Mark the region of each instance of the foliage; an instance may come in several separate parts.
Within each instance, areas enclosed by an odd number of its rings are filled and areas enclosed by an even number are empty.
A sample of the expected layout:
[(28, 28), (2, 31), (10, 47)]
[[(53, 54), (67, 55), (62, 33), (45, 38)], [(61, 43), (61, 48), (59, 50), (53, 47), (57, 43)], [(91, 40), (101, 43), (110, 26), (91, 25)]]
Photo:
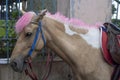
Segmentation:
[(8, 25), (8, 29), (6, 26), (6, 21), (4, 20), (0, 20), (0, 37), (6, 36), (5, 35), (8, 30), (8, 36), (11, 37), (15, 37), (15, 33), (14, 29), (13, 25), (14, 27), (15, 21), (13, 20), (9, 20), (7, 24)]
[(11, 16), (12, 20), (13, 18), (14, 20), (19, 18), (19, 11), (18, 10), (14, 10), (15, 11), (12, 11)]
[[(120, 27), (120, 19), (112, 19), (112, 21), (111, 19), (112, 23), (116, 24), (115, 25)], [(112, 15), (116, 13), (117, 9), (116, 9), (114, 4), (112, 4)], [(119, 5), (120, 3), (120, 1), (118, 0), (113, 0), (116, 1)]]
[(5, 29), (4, 28), (0, 28), (0, 37), (4, 36), (5, 34)]
[[(8, 57), (9, 55), (10, 57), (10, 54), (16, 41), (12, 39), (16, 37), (16, 32), (15, 34), (14, 28), (15, 20), (8, 20), (8, 22), (7, 22), (4, 20), (0, 20), (0, 59), (2, 56), (2, 58), (7, 56), (6, 52), (7, 54), (7, 50), (10, 50), (8, 51), (9, 53)], [(7, 48), (7, 47), (7, 42), (9, 46), (9, 48)], [(6, 36), (7, 37), (9, 38), (7, 40)], [(6, 27), (7, 24), (8, 27)], [(7, 35), (7, 34), (8, 34), (9, 35)]]
[(120, 19), (112, 19), (112, 23), (116, 24), (115, 25), (120, 27)]
[(112, 15), (115, 14), (115, 13), (117, 9), (116, 9), (114, 4), (112, 4)]
[(113, 0), (116, 1), (119, 5), (120, 3), (120, 1), (118, 0)]

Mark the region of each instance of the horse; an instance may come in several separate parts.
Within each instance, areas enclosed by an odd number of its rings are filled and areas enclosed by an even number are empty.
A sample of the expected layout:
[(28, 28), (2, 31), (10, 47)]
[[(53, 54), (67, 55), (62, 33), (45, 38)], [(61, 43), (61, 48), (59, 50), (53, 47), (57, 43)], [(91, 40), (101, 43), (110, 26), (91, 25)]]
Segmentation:
[[(71, 67), (75, 77), (76, 77), (76, 80), (110, 80), (112, 75), (113, 67), (107, 63), (106, 62), (103, 57), (100, 45), (100, 32), (99, 28), (100, 26), (96, 24), (97, 25), (89, 25), (77, 19), (72, 19), (67, 18), (59, 13), (57, 13), (54, 15), (51, 14), (45, 10), (42, 10), (41, 12), (36, 15), (34, 12), (23, 12), (23, 16), (18, 20), (15, 26), (15, 30), (18, 35), (19, 35), (17, 41), (10, 58), (10, 64), (14, 70), (18, 72), (22, 72), (24, 69), (25, 64), (26, 66), (25, 60), (30, 57), (33, 59), (34, 59), (37, 54), (44, 46), (52, 50), (53, 51), (67, 63)], [(31, 47), (34, 42), (34, 37), (35, 39), (36, 34), (38, 34), (38, 38), (36, 39), (36, 43), (34, 46), (34, 50), (33, 48), (31, 53), (30, 54)], [(40, 30), (39, 28), (40, 26)]]

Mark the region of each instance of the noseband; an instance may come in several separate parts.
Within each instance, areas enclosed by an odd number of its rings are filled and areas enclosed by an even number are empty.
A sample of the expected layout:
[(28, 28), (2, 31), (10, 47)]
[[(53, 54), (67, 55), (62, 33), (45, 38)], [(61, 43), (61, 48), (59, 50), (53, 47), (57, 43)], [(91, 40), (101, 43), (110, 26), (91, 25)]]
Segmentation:
[[(42, 23), (40, 22), (39, 21), (38, 26), (34, 40), (30, 49), (28, 53), (28, 57), (29, 55), (30, 57), (35, 49), (36, 44), (39, 36), (39, 33), (41, 33), (43, 42), (44, 42), (44, 47), (46, 44), (46, 42), (43, 31), (42, 30)], [(33, 24), (38, 24), (35, 22), (30, 22)]]

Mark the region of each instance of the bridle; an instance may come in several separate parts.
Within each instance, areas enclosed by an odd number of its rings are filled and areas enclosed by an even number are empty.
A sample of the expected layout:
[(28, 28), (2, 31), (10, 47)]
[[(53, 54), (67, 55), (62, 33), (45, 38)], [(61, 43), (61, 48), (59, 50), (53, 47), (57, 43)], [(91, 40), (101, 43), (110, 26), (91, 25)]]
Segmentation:
[[(39, 25), (38, 26), (35, 36), (34, 40), (33, 41), (32, 45), (28, 53), (27, 59), (26, 62), (31, 70), (31, 74), (26, 67), (25, 71), (26, 75), (27, 75), (33, 80), (38, 80), (38, 79), (34, 72), (33, 71), (31, 61), (31, 56), (34, 50), (35, 50), (36, 44), (40, 34), (41, 32), (42, 39), (44, 43), (44, 48), (46, 44), (46, 40), (44, 34), (42, 30), (42, 25), (41, 20), (39, 23), (35, 22), (31, 22), (29, 23), (35, 24)], [(44, 76), (42, 80), (46, 80), (49, 74), (48, 74)], [(47, 60), (47, 65), (49, 62), (53, 62), (52, 61), (52, 57), (50, 61), (50, 59)], [(50, 63), (50, 67), (51, 67), (51, 63)], [(50, 58), (50, 56), (47, 57)], [(50, 69), (49, 72), (50, 74)], [(45, 78), (45, 76), (46, 76), (46, 77)]]
[[(44, 34), (42, 30), (42, 26), (41, 21), (38, 23), (38, 26), (34, 40), (30, 49), (28, 53), (28, 56), (31, 56), (35, 48), (40, 32), (41, 33), (43, 42), (44, 42), (44, 48), (46, 44), (46, 40)], [(33, 24), (37, 24), (36, 22), (30, 22)]]

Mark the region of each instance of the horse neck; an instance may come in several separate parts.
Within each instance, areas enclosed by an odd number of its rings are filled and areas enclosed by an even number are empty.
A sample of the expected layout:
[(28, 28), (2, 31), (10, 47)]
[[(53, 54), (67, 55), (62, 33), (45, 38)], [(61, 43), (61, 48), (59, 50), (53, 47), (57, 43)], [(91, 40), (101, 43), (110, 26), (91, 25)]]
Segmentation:
[[(47, 43), (47, 47), (51, 49), (61, 57), (63, 58), (61, 59), (63, 59), (69, 63), (70, 61), (68, 58), (68, 56), (66, 56), (66, 51), (63, 49), (67, 48), (67, 44), (68, 44), (70, 43), (67, 42), (68, 38), (65, 33), (65, 31), (64, 24), (61, 23), (50, 18), (45, 17), (43, 20), (43, 28), (46, 34), (45, 37), (46, 35)], [(66, 44), (65, 45), (66, 42), (68, 43)], [(69, 53), (68, 55), (70, 55)]]

